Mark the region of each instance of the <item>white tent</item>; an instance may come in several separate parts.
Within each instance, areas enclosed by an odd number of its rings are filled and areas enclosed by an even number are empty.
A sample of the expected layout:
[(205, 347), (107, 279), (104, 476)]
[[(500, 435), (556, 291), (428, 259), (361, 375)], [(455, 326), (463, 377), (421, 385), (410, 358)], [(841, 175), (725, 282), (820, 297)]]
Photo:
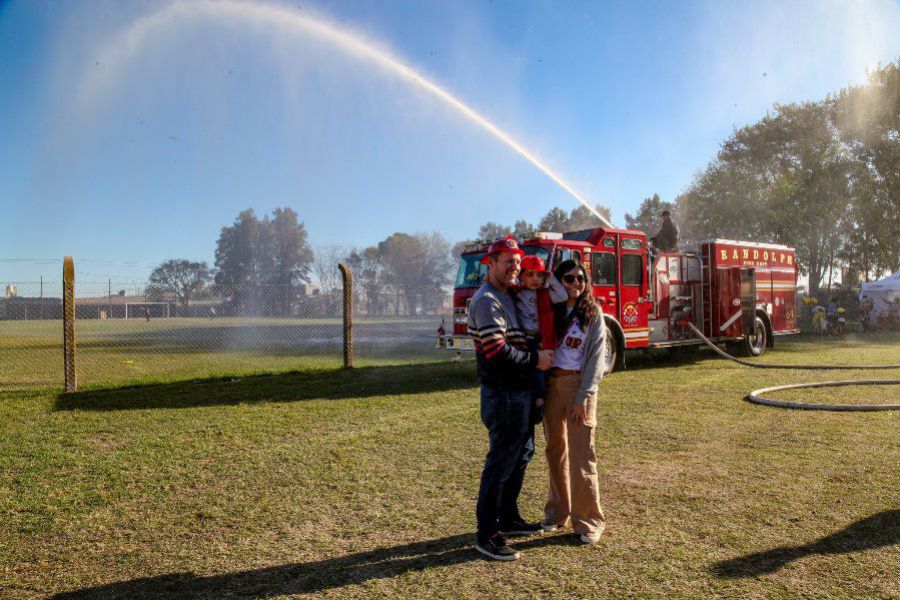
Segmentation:
[(890, 327), (892, 323), (900, 323), (900, 270), (883, 279), (875, 282), (862, 283), (859, 295), (860, 301), (865, 295), (872, 299), (873, 307), (870, 322), (877, 326)]

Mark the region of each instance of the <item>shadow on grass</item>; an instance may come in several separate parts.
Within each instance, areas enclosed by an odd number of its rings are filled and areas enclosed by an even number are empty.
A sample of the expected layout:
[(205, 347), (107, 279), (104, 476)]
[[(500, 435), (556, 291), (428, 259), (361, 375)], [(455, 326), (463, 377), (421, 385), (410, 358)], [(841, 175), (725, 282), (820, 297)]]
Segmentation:
[(55, 402), (55, 410), (109, 410), (163, 408), (180, 408), (262, 402), (278, 402), (322, 399), (361, 398), (375, 396), (428, 393), (468, 388), (478, 385), (472, 364), (443, 362), (408, 365), (362, 367), (349, 370), (327, 369), (234, 377), (209, 378), (165, 383), (148, 384), (102, 390), (94, 390), (58, 395)]
[[(305, 593), (313, 593), (350, 585), (361, 584), (369, 580), (396, 577), (411, 572), (456, 565), (476, 560), (488, 560), (474, 550), (474, 535), (466, 534), (386, 548), (318, 561), (290, 564), (212, 576), (197, 576), (192, 573), (175, 573), (114, 583), (59, 594), (53, 597), (59, 600), (98, 598), (156, 598), (161, 597), (184, 598), (236, 596), (260, 598)], [(578, 542), (573, 535), (546, 535), (513, 544), (518, 550), (526, 550), (555, 545), (574, 545)]]
[(724, 578), (733, 578), (753, 577), (774, 572), (789, 563), (811, 555), (842, 554), (874, 549), (900, 543), (900, 509), (884, 511), (857, 521), (838, 531), (810, 543), (799, 546), (786, 546), (722, 561), (712, 565), (711, 570), (716, 576)]

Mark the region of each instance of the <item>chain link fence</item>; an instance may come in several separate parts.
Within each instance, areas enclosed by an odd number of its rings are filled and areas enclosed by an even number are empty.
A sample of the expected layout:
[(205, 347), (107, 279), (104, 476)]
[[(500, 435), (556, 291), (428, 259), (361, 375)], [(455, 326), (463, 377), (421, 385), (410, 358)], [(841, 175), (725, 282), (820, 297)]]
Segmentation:
[[(79, 389), (134, 383), (316, 368), (332, 368), (342, 366), (343, 330), (341, 292), (307, 294), (305, 289), (291, 286), (258, 286), (215, 290), (186, 302), (173, 296), (144, 296), (142, 284), (115, 285), (112, 281), (76, 281), (76, 370)], [(0, 298), (0, 392), (63, 385), (63, 307), (61, 283), (9, 283), (5, 297)], [(379, 314), (369, 314), (354, 302), (353, 327), (355, 367), (451, 359), (451, 355), (434, 349), (434, 337), (441, 322), (450, 323), (449, 314), (403, 315), (399, 303), (382, 306)]]

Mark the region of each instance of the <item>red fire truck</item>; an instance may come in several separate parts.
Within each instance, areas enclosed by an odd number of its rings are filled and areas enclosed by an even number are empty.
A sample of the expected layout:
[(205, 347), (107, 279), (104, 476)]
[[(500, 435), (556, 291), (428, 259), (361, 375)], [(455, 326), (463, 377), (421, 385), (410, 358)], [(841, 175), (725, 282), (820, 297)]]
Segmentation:
[[(590, 277), (593, 293), (602, 307), (607, 325), (606, 371), (624, 368), (625, 350), (656, 348), (694, 348), (703, 343), (684, 323), (691, 321), (712, 341), (726, 344), (734, 354), (757, 356), (773, 345), (775, 336), (798, 333), (796, 306), (796, 285), (798, 270), (794, 250), (786, 246), (717, 239), (701, 242), (695, 247), (672, 253), (658, 251), (648, 246), (646, 235), (640, 231), (600, 227), (560, 234), (540, 232), (521, 238), (520, 245), (527, 255), (539, 255), (552, 269), (566, 259), (581, 261)], [(453, 332), (438, 336), (437, 347), (460, 351), (473, 349), (467, 330), (467, 304), (483, 281), (487, 267), (479, 262), (486, 248), (486, 242), (471, 244), (461, 256), (453, 297)]]

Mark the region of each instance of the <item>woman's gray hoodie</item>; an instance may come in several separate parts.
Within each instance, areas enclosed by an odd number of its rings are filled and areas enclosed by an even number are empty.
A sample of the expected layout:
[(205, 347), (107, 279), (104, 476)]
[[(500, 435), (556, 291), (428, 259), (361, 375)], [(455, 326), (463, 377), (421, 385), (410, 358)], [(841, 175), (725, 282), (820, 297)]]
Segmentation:
[(583, 405), (589, 395), (597, 393), (599, 383), (602, 379), (604, 374), (603, 358), (606, 352), (606, 328), (602, 308), (597, 316), (587, 329), (581, 375), (581, 384), (575, 400), (577, 404)]

